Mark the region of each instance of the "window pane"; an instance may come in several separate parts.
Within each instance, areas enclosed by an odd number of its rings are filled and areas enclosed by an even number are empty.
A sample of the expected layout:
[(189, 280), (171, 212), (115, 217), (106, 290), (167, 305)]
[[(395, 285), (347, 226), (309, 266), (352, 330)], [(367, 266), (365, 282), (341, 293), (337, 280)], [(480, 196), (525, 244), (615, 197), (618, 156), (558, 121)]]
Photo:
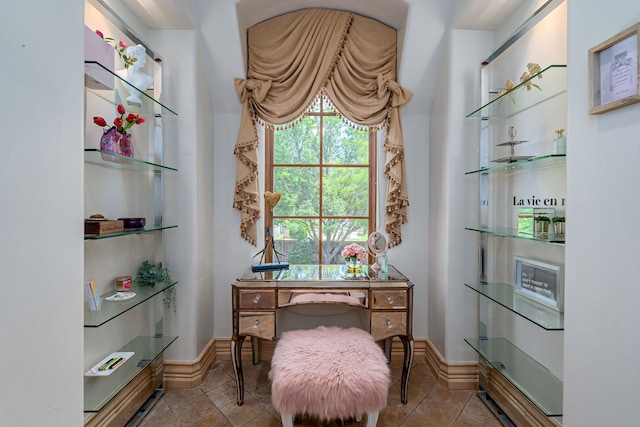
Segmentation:
[(319, 168), (315, 167), (274, 167), (274, 187), (273, 192), (281, 192), (281, 199), (274, 209), (273, 215), (278, 216), (319, 216)]
[[(274, 218), (274, 231), (275, 249), (281, 253), (286, 255), (279, 260), (288, 262), (291, 264), (315, 264), (319, 263), (318, 224), (318, 219), (282, 219)], [(273, 256), (274, 262), (276, 258), (275, 252)]]
[(368, 168), (360, 167), (325, 167), (323, 170), (323, 215), (332, 216), (368, 216), (369, 179), (368, 174)]
[(307, 116), (300, 122), (291, 128), (274, 132), (274, 163), (279, 164), (319, 164), (319, 140), (320, 136), (319, 127), (319, 117)]
[(367, 131), (360, 131), (348, 126), (338, 116), (328, 116), (324, 117), (323, 140), (323, 160), (325, 164), (368, 164), (369, 148), (369, 136)]
[(323, 219), (323, 244), (322, 248), (323, 254), (323, 264), (340, 264), (345, 262), (341, 255), (342, 249), (348, 244), (353, 243), (357, 243), (367, 249), (366, 245), (368, 234), (368, 219)]

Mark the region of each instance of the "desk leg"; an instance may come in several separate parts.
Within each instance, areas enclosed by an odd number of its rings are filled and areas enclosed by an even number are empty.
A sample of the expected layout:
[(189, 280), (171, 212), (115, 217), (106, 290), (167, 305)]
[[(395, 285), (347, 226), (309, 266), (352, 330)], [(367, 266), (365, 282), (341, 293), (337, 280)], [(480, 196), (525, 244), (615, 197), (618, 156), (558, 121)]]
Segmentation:
[(235, 374), (237, 386), (237, 403), (240, 407), (243, 403), (244, 391), (244, 386), (242, 366), (241, 353), (242, 346), (245, 336), (241, 336), (237, 337), (234, 336), (231, 341), (231, 350), (232, 362)]
[(410, 370), (412, 366), (413, 355), (414, 351), (414, 341), (412, 336), (400, 336), (403, 345), (404, 351), (404, 355), (403, 368), (401, 382), (401, 400), (403, 404), (407, 404), (408, 400), (407, 394), (408, 388), (408, 382)]
[(387, 359), (387, 363), (390, 364), (391, 360), (392, 342), (393, 337), (392, 339), (392, 337), (390, 338), (385, 339), (384, 346), (384, 351)]
[(259, 363), (259, 339), (256, 337), (252, 336), (251, 339), (252, 350), (252, 354), (253, 364), (256, 365)]

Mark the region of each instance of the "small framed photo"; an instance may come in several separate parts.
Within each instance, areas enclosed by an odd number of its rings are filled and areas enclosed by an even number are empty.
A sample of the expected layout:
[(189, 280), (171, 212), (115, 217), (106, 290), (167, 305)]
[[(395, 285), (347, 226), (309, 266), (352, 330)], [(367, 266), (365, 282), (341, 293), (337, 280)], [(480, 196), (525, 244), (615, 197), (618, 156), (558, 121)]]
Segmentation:
[(640, 101), (640, 92), (638, 84), (639, 67), (638, 62), (638, 55), (640, 44), (640, 22), (622, 32), (597, 45), (589, 50), (590, 109), (588, 114), (599, 114), (623, 107)]
[(515, 256), (515, 292), (560, 312), (563, 312), (564, 290), (563, 272), (561, 267), (536, 260)]

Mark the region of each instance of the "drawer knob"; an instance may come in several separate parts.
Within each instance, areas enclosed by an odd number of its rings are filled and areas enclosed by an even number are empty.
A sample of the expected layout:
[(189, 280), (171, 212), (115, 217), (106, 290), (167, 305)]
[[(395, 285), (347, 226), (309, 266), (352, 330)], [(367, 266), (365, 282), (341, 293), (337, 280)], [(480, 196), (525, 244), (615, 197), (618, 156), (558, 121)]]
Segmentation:
[(253, 300), (254, 304), (258, 304), (259, 303), (261, 299), (261, 295), (256, 295), (258, 296), (255, 296)]
[(393, 326), (392, 322), (389, 320), (387, 320), (386, 325), (388, 329), (391, 329)]
[(259, 326), (260, 322), (259, 320), (255, 320), (254, 325), (253, 323), (253, 328), (257, 329)]
[(392, 297), (390, 296), (387, 297), (387, 301), (389, 304), (393, 304), (394, 301)]

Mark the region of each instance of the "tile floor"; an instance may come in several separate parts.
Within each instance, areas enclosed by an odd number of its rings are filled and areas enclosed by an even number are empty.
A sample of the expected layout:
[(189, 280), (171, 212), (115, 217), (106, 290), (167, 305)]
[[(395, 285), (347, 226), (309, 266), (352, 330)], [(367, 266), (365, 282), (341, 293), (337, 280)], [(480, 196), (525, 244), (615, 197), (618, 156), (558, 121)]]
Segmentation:
[[(260, 362), (258, 366), (246, 361), (243, 365), (245, 386), (245, 397), (243, 406), (236, 405), (236, 388), (235, 379), (230, 361), (218, 361), (200, 386), (190, 389), (169, 389), (146, 417), (142, 421), (139, 427), (174, 427), (178, 426), (205, 427), (229, 426), (236, 427), (272, 427), (282, 426), (279, 417), (271, 404), (269, 374), (270, 362)], [(501, 427), (500, 423), (473, 391), (450, 391), (437, 383), (424, 362), (416, 363), (411, 370), (408, 390), (409, 402), (405, 405), (400, 402), (401, 363), (393, 361), (391, 365), (391, 383), (387, 408), (380, 413), (377, 427)], [(337, 421), (325, 423), (304, 417), (295, 421), (295, 426), (323, 426), (327, 427), (344, 426), (365, 426), (366, 417), (359, 423), (354, 420)]]

